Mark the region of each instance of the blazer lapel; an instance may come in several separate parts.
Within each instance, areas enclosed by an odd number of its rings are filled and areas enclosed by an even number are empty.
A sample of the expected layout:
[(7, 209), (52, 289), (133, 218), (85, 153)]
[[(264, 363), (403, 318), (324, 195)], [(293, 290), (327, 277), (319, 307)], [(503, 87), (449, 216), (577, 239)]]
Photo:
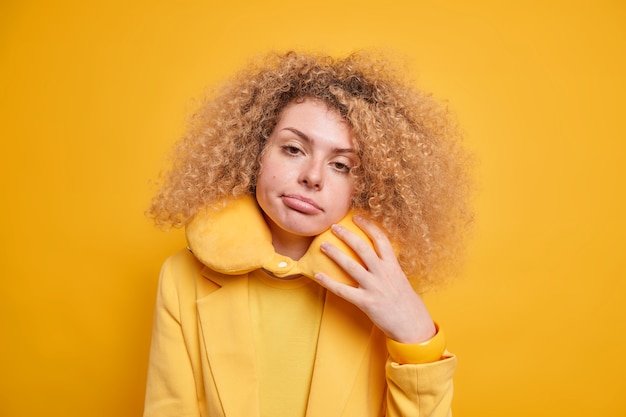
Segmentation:
[(248, 302), (248, 275), (223, 276), (204, 270), (203, 275), (217, 283), (221, 288), (197, 300), (199, 319), (208, 361), (225, 415), (229, 417), (255, 417), (259, 415), (258, 381), (255, 355)]
[(370, 341), (373, 325), (366, 315), (353, 305), (329, 292), (327, 292), (320, 330), (313, 377), (311, 386), (307, 411), (307, 417), (332, 417), (341, 416), (352, 391), (357, 375)]

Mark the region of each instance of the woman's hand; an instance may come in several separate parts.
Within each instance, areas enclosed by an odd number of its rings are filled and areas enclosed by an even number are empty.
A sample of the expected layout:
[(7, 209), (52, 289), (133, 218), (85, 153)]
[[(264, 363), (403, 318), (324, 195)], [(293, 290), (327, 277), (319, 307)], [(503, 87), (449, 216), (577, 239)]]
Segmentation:
[(385, 333), (387, 337), (401, 343), (420, 343), (433, 337), (436, 332), (434, 324), (421, 298), (415, 293), (397, 260), (391, 244), (383, 231), (372, 222), (360, 216), (355, 216), (353, 220), (368, 236), (374, 244), (375, 250), (359, 237), (342, 226), (334, 225), (331, 231), (355, 251), (365, 265), (364, 267), (331, 244), (326, 242), (322, 243), (322, 251), (346, 271), (358, 284), (357, 288), (337, 282), (327, 275), (319, 272), (315, 277), (326, 289), (352, 303), (363, 311), (378, 328)]

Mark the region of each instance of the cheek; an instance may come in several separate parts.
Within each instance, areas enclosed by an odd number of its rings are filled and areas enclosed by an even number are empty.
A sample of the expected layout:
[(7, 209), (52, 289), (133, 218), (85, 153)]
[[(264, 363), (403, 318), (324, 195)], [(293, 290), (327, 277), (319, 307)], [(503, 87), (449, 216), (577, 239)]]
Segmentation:
[(277, 173), (275, 169), (267, 168), (267, 165), (266, 168), (261, 167), (258, 174), (257, 183), (257, 189), (262, 191), (267, 190), (267, 188), (272, 186), (276, 181), (276, 179), (280, 177)]
[(258, 201), (265, 201), (265, 198), (269, 198), (281, 189), (281, 180), (284, 176), (281, 172), (279, 167), (269, 159), (267, 158), (261, 160), (261, 164), (256, 182), (256, 196)]
[(258, 200), (260, 195), (261, 195), (265, 192), (266, 186), (266, 171), (263, 167), (263, 165), (260, 166), (260, 167), (257, 175), (255, 188), (257, 199)]
[(269, 174), (270, 176), (271, 174), (271, 169), (267, 169), (272, 166), (270, 165), (272, 164), (268, 164), (266, 156), (260, 159), (259, 168), (259, 170), (257, 176), (257, 187), (262, 183), (266, 181)]
[(346, 195), (348, 196), (347, 201), (348, 201), (348, 205), (350, 205), (352, 201), (352, 199), (356, 190), (356, 181), (355, 179), (351, 177), (349, 181), (347, 182), (346, 187)]
[(266, 183), (270, 180), (274, 180), (277, 178), (282, 178), (281, 169), (283, 169), (284, 163), (277, 159), (271, 150), (269, 150), (261, 157), (260, 162), (258, 178), (258, 183), (262, 180), (266, 182)]
[(341, 211), (347, 213), (350, 209), (352, 205), (352, 201), (355, 189), (355, 185), (353, 181), (343, 185), (339, 191), (334, 195), (338, 196), (342, 196), (342, 198), (337, 198), (337, 208)]

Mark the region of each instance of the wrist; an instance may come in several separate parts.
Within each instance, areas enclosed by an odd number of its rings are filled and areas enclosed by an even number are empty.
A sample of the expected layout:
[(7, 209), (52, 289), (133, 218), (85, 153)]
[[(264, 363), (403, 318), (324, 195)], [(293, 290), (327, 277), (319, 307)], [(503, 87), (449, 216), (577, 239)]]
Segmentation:
[(446, 347), (446, 342), (444, 332), (435, 324), (435, 333), (433, 337), (425, 341), (417, 343), (402, 343), (387, 337), (387, 347), (390, 357), (396, 362), (403, 364), (418, 364), (434, 362), (440, 359), (445, 351)]

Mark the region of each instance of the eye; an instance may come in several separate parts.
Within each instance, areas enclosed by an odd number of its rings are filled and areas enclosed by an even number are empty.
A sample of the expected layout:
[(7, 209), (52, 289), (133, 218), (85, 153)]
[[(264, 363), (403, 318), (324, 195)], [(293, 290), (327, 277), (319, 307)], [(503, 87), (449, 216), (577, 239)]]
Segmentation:
[(285, 153), (293, 156), (298, 155), (302, 152), (298, 147), (291, 145), (285, 145), (281, 147)]
[(331, 164), (334, 169), (341, 172), (349, 172), (351, 168), (350, 166), (341, 162), (333, 162)]

